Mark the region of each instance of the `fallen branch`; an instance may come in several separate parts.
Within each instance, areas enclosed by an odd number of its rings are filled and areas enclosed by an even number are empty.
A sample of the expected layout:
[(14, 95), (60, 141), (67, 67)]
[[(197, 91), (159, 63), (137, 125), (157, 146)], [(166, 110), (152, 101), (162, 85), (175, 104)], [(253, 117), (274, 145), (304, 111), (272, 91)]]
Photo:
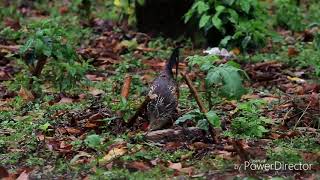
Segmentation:
[(205, 138), (205, 134), (204, 134), (202, 129), (195, 127), (189, 127), (191, 128), (181, 129), (176, 130), (174, 129), (166, 129), (153, 131), (145, 133), (145, 138), (148, 140), (155, 142), (164, 141), (164, 142), (169, 141), (185, 141), (194, 140), (195, 138), (200, 139), (201, 139)]
[[(201, 112), (205, 114), (209, 111), (205, 108), (205, 107), (199, 96), (199, 95), (196, 89), (193, 85), (192, 82), (187, 74), (181, 73), (181, 74), (185, 80), (189, 88), (197, 103), (199, 107)], [(209, 122), (209, 131), (214, 143), (218, 143), (217, 132), (211, 125)]]

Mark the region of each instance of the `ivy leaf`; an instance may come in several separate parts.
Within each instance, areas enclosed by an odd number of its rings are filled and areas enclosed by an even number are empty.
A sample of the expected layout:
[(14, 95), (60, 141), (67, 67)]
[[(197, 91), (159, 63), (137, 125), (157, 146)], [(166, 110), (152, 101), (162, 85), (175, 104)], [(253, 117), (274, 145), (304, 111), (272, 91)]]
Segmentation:
[(215, 127), (219, 127), (221, 126), (221, 122), (219, 117), (214, 111), (210, 111), (206, 113), (206, 116), (209, 123)]
[(203, 15), (200, 20), (199, 24), (199, 28), (201, 28), (205, 26), (208, 22), (210, 18), (211, 17), (207, 15)]
[(227, 64), (223, 64), (219, 66), (211, 69), (210, 69), (206, 78), (206, 82), (209, 86), (214, 85), (218, 86), (219, 92), (221, 95), (227, 97), (225, 98), (234, 99), (240, 99), (243, 94), (245, 94), (246, 90), (244, 88), (242, 84), (242, 78), (240, 72), (241, 70)]

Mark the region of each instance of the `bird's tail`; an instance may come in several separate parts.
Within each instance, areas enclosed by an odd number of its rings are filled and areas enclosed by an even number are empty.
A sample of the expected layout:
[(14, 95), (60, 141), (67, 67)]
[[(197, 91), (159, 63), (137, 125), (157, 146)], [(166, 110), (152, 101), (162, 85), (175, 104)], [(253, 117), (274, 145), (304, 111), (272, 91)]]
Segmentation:
[(170, 77), (174, 77), (173, 76), (172, 68), (174, 67), (175, 64), (176, 68), (176, 79), (178, 75), (178, 71), (179, 57), (179, 47), (178, 47), (174, 49), (170, 57), (167, 61), (165, 67), (165, 71)]

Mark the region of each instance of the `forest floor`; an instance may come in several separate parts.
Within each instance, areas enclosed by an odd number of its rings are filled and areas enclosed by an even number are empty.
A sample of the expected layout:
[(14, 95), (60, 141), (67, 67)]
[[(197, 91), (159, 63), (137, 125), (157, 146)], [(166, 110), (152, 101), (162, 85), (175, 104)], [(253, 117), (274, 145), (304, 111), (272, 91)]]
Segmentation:
[[(17, 42), (0, 38), (0, 44), (0, 177), (27, 179), (167, 179), (175, 178), (218, 179), (246, 178), (293, 177), (299, 179), (320, 179), (320, 83), (314, 67), (308, 65), (307, 60), (320, 57), (320, 55), (309, 45), (313, 42), (308, 39), (308, 32), (294, 33), (283, 30), (278, 31), (282, 38), (282, 42), (270, 42), (267, 47), (256, 53), (242, 55), (237, 53), (231, 60), (239, 64), (249, 77), (244, 84), (248, 91), (239, 101), (216, 98), (212, 109), (217, 112), (222, 122), (222, 129), (216, 129), (215, 139), (203, 130), (189, 128), (196, 125), (193, 121), (182, 126), (174, 125), (167, 130), (157, 131), (158, 134), (146, 133), (148, 122), (141, 117), (129, 128), (124, 122), (132, 116), (143, 101), (148, 86), (162, 69), (174, 45), (174, 41), (160, 37), (154, 38), (107, 21), (97, 20), (90, 27), (94, 32), (90, 40), (83, 43), (77, 50), (78, 54), (90, 60), (95, 69), (86, 74), (89, 84), (81, 87), (77, 93), (60, 93), (45, 85), (43, 96), (35, 97), (29, 90), (22, 88), (16, 92), (10, 89), (12, 84), (16, 85), (20, 83), (16, 76), (21, 70), (21, 66), (16, 60), (19, 46)], [(260, 138), (238, 138), (230, 135), (232, 122), (240, 112), (244, 120), (236, 127), (240, 129), (244, 126), (257, 127), (247, 122), (259, 123), (258, 119), (269, 119)], [(199, 108), (183, 78), (179, 76), (178, 80), (180, 89), (179, 106), (180, 116)], [(204, 54), (202, 48), (194, 48), (187, 40), (185, 45), (181, 50), (181, 61), (178, 69), (184, 73), (188, 68), (188, 56)], [(192, 69), (188, 74), (203, 100), (205, 97), (203, 83), (205, 76), (199, 69)], [(126, 95), (122, 94), (124, 84), (130, 86)], [(218, 63), (229, 61), (222, 58)], [(294, 169), (288, 167), (295, 164)]]

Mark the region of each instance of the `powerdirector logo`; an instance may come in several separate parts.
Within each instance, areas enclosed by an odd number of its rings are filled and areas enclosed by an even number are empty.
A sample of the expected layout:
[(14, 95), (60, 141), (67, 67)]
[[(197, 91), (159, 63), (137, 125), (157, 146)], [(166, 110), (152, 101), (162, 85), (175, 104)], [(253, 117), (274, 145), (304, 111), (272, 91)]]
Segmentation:
[(296, 163), (287, 163), (279, 161), (270, 162), (266, 162), (266, 160), (249, 160), (251, 161), (246, 161), (242, 164), (238, 165), (235, 165), (235, 169), (240, 170), (238, 171), (242, 170), (247, 171), (245, 170), (258, 171), (288, 171), (286, 170), (293, 171), (306, 171), (311, 170), (312, 166), (312, 164), (300, 163), (302, 162)]

